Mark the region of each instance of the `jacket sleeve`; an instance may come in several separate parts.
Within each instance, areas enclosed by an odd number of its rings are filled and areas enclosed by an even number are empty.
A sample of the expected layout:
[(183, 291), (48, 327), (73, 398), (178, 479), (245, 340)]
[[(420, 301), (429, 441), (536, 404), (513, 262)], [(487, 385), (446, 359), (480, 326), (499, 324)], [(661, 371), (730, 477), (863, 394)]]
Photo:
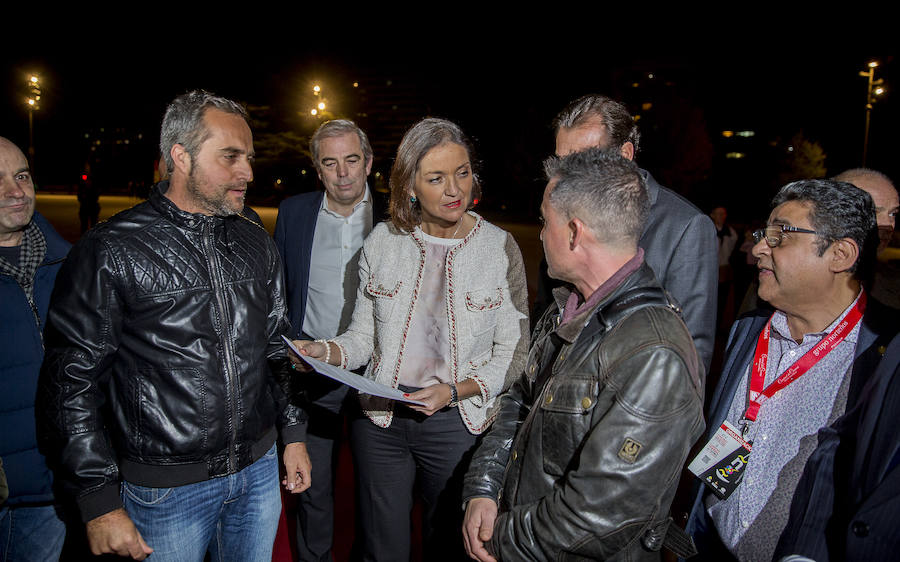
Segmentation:
[(463, 483), (463, 502), (479, 497), (491, 498), (498, 502), (506, 468), (509, 460), (512, 443), (522, 423), (530, 410), (532, 398), (532, 384), (523, 373), (518, 379), (500, 399), (500, 409), (490, 428), (484, 435), (472, 458)]
[(513, 237), (507, 232), (503, 250), (509, 264), (502, 278), (504, 303), (500, 307), (493, 335), (493, 342), (490, 361), (467, 373), (463, 371), (460, 379), (471, 378), (477, 382), (482, 394), (467, 399), (475, 406), (481, 407), (507, 389), (522, 372), (529, 346), (529, 326), (527, 285), (524, 266), (520, 250)]
[(676, 245), (674, 245), (665, 278), (659, 280), (667, 291), (673, 295), (682, 308), (682, 317), (692, 337), (704, 370), (709, 370), (714, 347), (718, 283), (718, 244), (715, 228), (707, 215), (695, 214), (687, 225)]
[[(562, 551), (593, 559), (609, 559), (643, 535), (653, 522), (666, 517), (682, 467), (691, 446), (703, 428), (700, 394), (683, 359), (675, 349), (663, 345), (645, 346), (613, 365), (600, 365), (601, 369), (613, 369), (605, 383), (607, 391), (615, 392), (610, 407), (591, 409), (591, 428), (585, 436), (576, 458), (571, 460), (550, 494), (533, 503), (520, 505), (500, 514), (495, 525), (489, 549), (503, 560), (543, 560), (555, 558)], [(566, 416), (580, 415), (556, 410), (541, 417), (543, 441), (553, 437), (552, 424), (566, 424)]]
[(103, 412), (105, 401), (104, 387), (108, 383), (121, 332), (122, 304), (115, 260), (109, 248), (99, 237), (88, 234), (70, 252), (56, 279), (45, 331), (46, 354), (41, 373), (37, 401), (39, 430), (44, 448), (57, 468), (56, 474), (64, 489), (75, 498), (84, 522), (122, 506), (119, 496), (119, 474), (116, 456), (110, 443)]
[(270, 299), (269, 314), (267, 319), (268, 339), (267, 356), (274, 379), (273, 391), (277, 398), (276, 403), (282, 406), (279, 422), (282, 440), (285, 444), (306, 441), (308, 415), (302, 408), (287, 398), (295, 394), (292, 385), (293, 381), (286, 346), (281, 336), (290, 337), (291, 331), (287, 314), (282, 267), (278, 253), (273, 248), (269, 274)]

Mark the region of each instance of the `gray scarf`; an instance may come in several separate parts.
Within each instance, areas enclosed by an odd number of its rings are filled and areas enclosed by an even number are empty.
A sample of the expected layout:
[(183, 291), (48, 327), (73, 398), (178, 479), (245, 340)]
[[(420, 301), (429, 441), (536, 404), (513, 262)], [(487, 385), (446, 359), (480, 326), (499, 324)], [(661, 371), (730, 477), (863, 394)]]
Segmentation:
[(34, 314), (36, 325), (40, 327), (40, 317), (33, 298), (35, 273), (39, 265), (43, 262), (47, 248), (46, 240), (42, 232), (32, 220), (24, 231), (20, 248), (19, 263), (15, 266), (0, 257), (0, 273), (12, 276), (20, 286), (25, 294)]

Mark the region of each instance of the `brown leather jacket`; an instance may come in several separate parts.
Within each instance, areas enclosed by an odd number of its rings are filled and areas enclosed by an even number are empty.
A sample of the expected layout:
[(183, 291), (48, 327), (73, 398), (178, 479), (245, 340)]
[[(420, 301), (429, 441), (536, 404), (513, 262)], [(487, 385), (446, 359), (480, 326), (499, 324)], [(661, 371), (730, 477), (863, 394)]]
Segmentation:
[[(501, 411), (474, 456), (465, 480), (464, 498), (491, 497), (498, 501), (499, 513), (488, 550), (502, 560), (658, 560), (670, 520), (668, 513), (686, 456), (704, 428), (702, 412), (702, 370), (692, 340), (673, 303), (659, 285), (651, 269), (645, 263), (595, 308), (559, 327), (559, 305), (551, 307), (537, 324), (524, 374), (502, 398)], [(567, 289), (557, 289), (557, 303), (565, 303)]]

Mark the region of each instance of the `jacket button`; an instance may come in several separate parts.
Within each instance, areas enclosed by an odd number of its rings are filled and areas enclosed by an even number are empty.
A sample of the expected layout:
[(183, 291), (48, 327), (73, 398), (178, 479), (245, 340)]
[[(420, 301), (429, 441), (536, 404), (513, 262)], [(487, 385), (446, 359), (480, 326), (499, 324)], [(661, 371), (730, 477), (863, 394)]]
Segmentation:
[(517, 460), (517, 451), (514, 450), (512, 453), (512, 460), (515, 461)]
[(529, 371), (532, 375), (534, 373), (536, 368), (535, 364), (532, 364), (530, 367)]
[(550, 404), (553, 400), (553, 396), (550, 394), (549, 393), (546, 397), (545, 403), (548, 404)]
[(558, 357), (558, 361), (562, 361), (565, 359), (566, 355), (565, 353), (561, 353)]
[(591, 406), (592, 402), (590, 398), (588, 397), (584, 397), (581, 402), (581, 404), (584, 409), (587, 409)]
[(869, 532), (869, 525), (862, 521), (854, 521), (851, 525), (851, 529), (854, 534), (858, 537), (862, 538), (868, 536)]

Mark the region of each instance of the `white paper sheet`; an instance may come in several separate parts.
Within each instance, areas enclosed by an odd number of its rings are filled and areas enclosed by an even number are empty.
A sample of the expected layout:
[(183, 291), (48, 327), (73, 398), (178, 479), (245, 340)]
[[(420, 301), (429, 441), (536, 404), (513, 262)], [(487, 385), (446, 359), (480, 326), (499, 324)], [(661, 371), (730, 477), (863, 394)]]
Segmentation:
[(311, 366), (316, 372), (338, 381), (362, 392), (374, 396), (388, 398), (393, 400), (425, 406), (424, 402), (404, 398), (402, 390), (392, 388), (385, 385), (340, 368), (309, 357), (301, 354), (290, 339), (282, 335), (283, 339), (293, 353)]

